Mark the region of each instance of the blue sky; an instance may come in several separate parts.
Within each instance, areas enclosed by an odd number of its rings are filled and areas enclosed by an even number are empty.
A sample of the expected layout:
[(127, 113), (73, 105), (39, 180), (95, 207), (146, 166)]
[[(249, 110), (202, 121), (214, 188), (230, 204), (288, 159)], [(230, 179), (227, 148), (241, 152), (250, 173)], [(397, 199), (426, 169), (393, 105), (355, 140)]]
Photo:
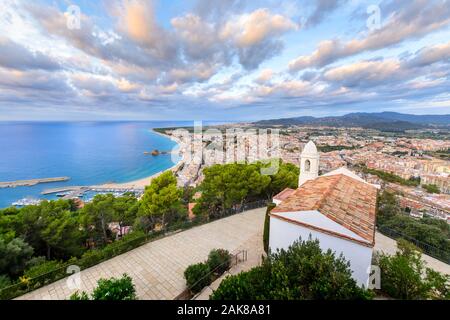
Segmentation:
[[(317, 0), (313, 1), (277, 0), (258, 1), (186, 0), (181, 1), (121, 0), (96, 1), (42, 0), (38, 1), (4, 0), (4, 7), (0, 14), (0, 120), (114, 120), (118, 119), (155, 120), (252, 120), (307, 115), (314, 116), (339, 115), (351, 112), (377, 112), (386, 110), (419, 114), (450, 114), (450, 0), (377, 0)], [(67, 27), (73, 17), (68, 9), (74, 5), (81, 11), (79, 28)]]

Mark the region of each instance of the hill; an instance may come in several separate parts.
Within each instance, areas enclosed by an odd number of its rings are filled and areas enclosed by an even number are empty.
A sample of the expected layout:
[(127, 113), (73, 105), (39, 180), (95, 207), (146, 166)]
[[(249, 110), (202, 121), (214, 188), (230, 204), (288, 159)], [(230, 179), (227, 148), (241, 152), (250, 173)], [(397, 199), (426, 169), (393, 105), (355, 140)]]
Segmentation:
[(292, 125), (317, 126), (350, 127), (360, 127), (372, 129), (391, 131), (399, 131), (419, 129), (434, 127), (450, 127), (450, 115), (419, 115), (405, 114), (393, 112), (382, 112), (378, 113), (352, 113), (341, 116), (327, 117), (322, 117), (318, 118), (309, 116), (258, 121), (253, 124), (260, 126), (275, 125), (287, 126)]

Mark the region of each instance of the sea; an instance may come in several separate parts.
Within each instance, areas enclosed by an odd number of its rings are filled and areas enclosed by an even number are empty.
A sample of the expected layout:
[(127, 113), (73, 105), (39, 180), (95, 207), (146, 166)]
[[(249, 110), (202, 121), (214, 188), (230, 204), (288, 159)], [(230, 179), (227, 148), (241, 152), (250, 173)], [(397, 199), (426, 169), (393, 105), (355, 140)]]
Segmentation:
[[(70, 186), (84, 186), (95, 185), (112, 182), (122, 183), (144, 178), (167, 169), (175, 165), (180, 160), (170, 154), (162, 154), (158, 156), (145, 155), (144, 152), (150, 152), (155, 149), (163, 151), (170, 151), (177, 147), (176, 143), (172, 140), (151, 130), (153, 128), (192, 126), (194, 122), (186, 121), (169, 121), (133, 122), (122, 121), (118, 122), (0, 122), (0, 182), (57, 177), (70, 177), (70, 181), (39, 184), (32, 186), (27, 186), (11, 188), (0, 188), (0, 208), (5, 208), (11, 206), (13, 202), (24, 198), (37, 199), (56, 199), (56, 195), (43, 196), (41, 192), (46, 189)], [(205, 124), (220, 124), (212, 121)]]

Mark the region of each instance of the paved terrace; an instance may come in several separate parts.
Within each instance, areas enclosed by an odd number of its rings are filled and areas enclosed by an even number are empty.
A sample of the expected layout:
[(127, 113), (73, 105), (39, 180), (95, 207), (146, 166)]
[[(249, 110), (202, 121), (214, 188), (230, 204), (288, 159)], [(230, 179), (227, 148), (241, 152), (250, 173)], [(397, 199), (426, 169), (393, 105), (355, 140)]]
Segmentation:
[[(224, 248), (233, 253), (243, 249), (248, 250), (248, 259), (256, 264), (262, 253), (262, 232), (266, 208), (261, 208), (238, 214), (181, 232), (177, 234), (158, 240), (154, 241), (85, 270), (81, 271), (82, 291), (91, 292), (100, 278), (120, 277), (124, 273), (130, 275), (133, 279), (139, 299), (173, 299), (185, 289), (184, 271), (189, 265), (206, 260), (211, 249), (218, 248)], [(70, 290), (66, 284), (65, 278), (51, 284), (19, 297), (18, 299), (35, 300), (60, 300), (67, 299), (75, 290)], [(258, 242), (253, 239), (260, 239)]]
[[(223, 248), (233, 252), (241, 250), (248, 250), (248, 260), (232, 268), (228, 274), (236, 274), (243, 270), (247, 270), (259, 264), (263, 253), (262, 238), (265, 208), (252, 210), (197, 227), (179, 233), (147, 244), (85, 270), (81, 271), (82, 286), (81, 290), (91, 292), (100, 278), (119, 277), (124, 273), (129, 274), (133, 279), (139, 299), (173, 299), (185, 289), (184, 270), (191, 264), (205, 261), (209, 252), (212, 248)], [(66, 278), (41, 288), (20, 297), (17, 299), (60, 299), (66, 299), (76, 290), (70, 290), (66, 284)], [(375, 250), (383, 251), (389, 254), (394, 254), (397, 246), (395, 241), (377, 232)], [(450, 274), (450, 265), (446, 264), (428, 256), (422, 255), (428, 266), (440, 272)], [(225, 275), (204, 290), (196, 299), (208, 299), (213, 289), (217, 288)]]

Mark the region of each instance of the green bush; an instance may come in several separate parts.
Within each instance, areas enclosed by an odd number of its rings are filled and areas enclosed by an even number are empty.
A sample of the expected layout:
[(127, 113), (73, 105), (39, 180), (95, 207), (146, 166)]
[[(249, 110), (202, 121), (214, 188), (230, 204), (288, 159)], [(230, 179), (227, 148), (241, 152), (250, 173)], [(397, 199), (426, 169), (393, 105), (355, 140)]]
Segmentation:
[(24, 275), (28, 278), (34, 278), (54, 271), (64, 266), (65, 265), (61, 262), (54, 260), (50, 260), (52, 261), (43, 261), (39, 264), (37, 264), (27, 269), (24, 273)]
[(269, 253), (269, 249), (270, 231), (270, 217), (269, 215), (272, 209), (276, 207), (277, 206), (273, 203), (270, 203), (267, 208), (266, 213), (264, 224), (263, 239), (264, 252)]
[(360, 288), (352, 277), (349, 265), (342, 256), (336, 257), (332, 251), (322, 252), (319, 246), (319, 241), (303, 241), (296, 242), (286, 250), (282, 250), (269, 254), (268, 258), (264, 260), (263, 265), (237, 275), (227, 277), (213, 293), (210, 298), (214, 300), (269, 300), (273, 299), (294, 300), (310, 299), (315, 300), (337, 300), (370, 299), (373, 295), (364, 289)]
[(9, 277), (6, 275), (0, 275), (0, 291), (3, 288), (5, 288), (11, 285), (11, 281)]
[(70, 297), (69, 299), (72, 300), (90, 300), (88, 294), (85, 292), (84, 291), (80, 293), (80, 292), (76, 291), (78, 292), (73, 293)]
[(231, 255), (227, 250), (221, 249), (213, 249), (209, 254), (207, 262), (207, 266), (208, 265), (210, 270), (218, 274), (222, 274), (227, 271), (230, 267), (231, 261)]
[(135, 288), (132, 281), (132, 278), (125, 273), (122, 278), (118, 279), (113, 278), (109, 279), (100, 279), (98, 282), (98, 286), (94, 290), (92, 296), (93, 300), (136, 300)]
[[(132, 281), (132, 278), (125, 273), (122, 278), (100, 279), (97, 283), (97, 287), (93, 291), (91, 296), (91, 300), (136, 300), (135, 288)], [(75, 292), (70, 298), (70, 300), (90, 300), (88, 294), (85, 292)]]
[(379, 266), (381, 271), (381, 290), (393, 298), (408, 300), (429, 299), (450, 299), (450, 276), (443, 275), (426, 267), (419, 250), (414, 246), (403, 240), (398, 241), (399, 250), (392, 256), (384, 254), (376, 256), (375, 259)]
[(204, 287), (208, 286), (211, 282), (210, 268), (209, 268), (208, 264), (204, 263), (199, 263), (191, 265), (185, 270), (184, 275), (186, 282), (187, 286), (193, 293), (197, 293), (201, 291)]
[(104, 259), (104, 256), (102, 251), (97, 249), (93, 249), (84, 253), (79, 261), (81, 266), (84, 268), (87, 268), (92, 266), (98, 263)]

